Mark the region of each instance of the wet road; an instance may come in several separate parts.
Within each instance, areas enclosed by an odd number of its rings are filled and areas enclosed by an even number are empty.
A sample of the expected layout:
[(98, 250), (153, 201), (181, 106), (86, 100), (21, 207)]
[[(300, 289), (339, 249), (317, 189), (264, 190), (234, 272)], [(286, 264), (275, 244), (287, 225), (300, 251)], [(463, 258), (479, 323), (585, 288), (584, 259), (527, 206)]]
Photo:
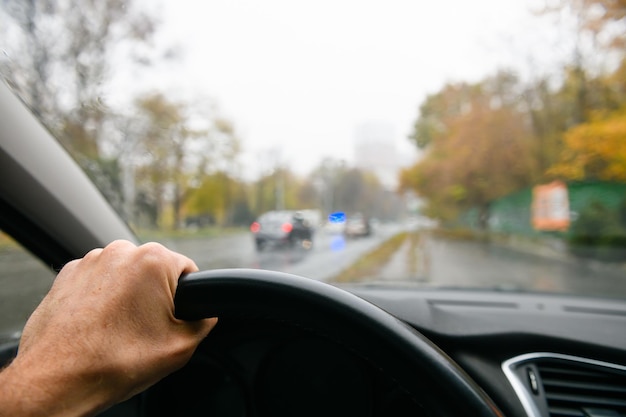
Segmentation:
[(508, 291), (528, 291), (578, 294), (594, 296), (626, 298), (626, 269), (622, 266), (564, 256), (557, 258), (512, 249), (503, 245), (470, 241), (458, 241), (424, 237), (418, 249), (419, 268), (421, 272), (417, 278), (427, 285), (435, 287), (492, 288)]
[[(327, 280), (345, 268), (399, 230), (399, 226), (387, 226), (382, 228), (373, 236), (361, 239), (346, 240), (341, 236), (319, 232), (315, 237), (313, 246), (310, 250), (298, 249), (277, 249), (257, 253), (252, 237), (247, 233), (237, 234), (216, 238), (162, 239), (160, 243), (193, 259), (200, 269), (233, 268), (257, 268), (281, 271), (300, 275), (319, 280)], [(9, 331), (21, 328), (32, 311), (41, 300), (52, 284), (55, 274), (39, 261), (26, 252), (10, 247), (0, 248), (0, 337)]]
[(0, 336), (7, 332), (20, 329), (36, 306), (41, 300), (52, 284), (55, 274), (38, 260), (28, 253), (12, 248), (3, 248), (0, 253)]
[(160, 240), (164, 245), (188, 256), (195, 261), (200, 269), (233, 268), (249, 268), (275, 270), (300, 275), (317, 280), (326, 281), (349, 266), (365, 253), (375, 248), (392, 235), (400, 231), (400, 227), (396, 225), (386, 225), (380, 227), (372, 236), (356, 239), (346, 239), (340, 235), (318, 231), (314, 236), (312, 249), (296, 248), (271, 248), (258, 253), (255, 248), (253, 239), (250, 234), (240, 234), (228, 236), (217, 239), (202, 239)]
[[(377, 279), (412, 281), (420, 285), (436, 287), (453, 287), (496, 288), (501, 290), (554, 292), (626, 298), (626, 269), (596, 262), (567, 261), (551, 259), (492, 244), (422, 237), (416, 247), (411, 247), (408, 242), (401, 247)], [(323, 281), (327, 281), (385, 240), (400, 230), (400, 226), (385, 226), (370, 237), (345, 241), (341, 236), (320, 232), (316, 235), (312, 249), (280, 249), (257, 252), (250, 234), (239, 234), (216, 238), (189, 238), (182, 240), (162, 240), (165, 245), (194, 259), (200, 269), (231, 268), (257, 268), (283, 271)], [(38, 261), (23, 253), (5, 247), (0, 253), (0, 333), (21, 327), (30, 313), (46, 292), (54, 279), (54, 274)], [(410, 258), (415, 265), (410, 267)]]

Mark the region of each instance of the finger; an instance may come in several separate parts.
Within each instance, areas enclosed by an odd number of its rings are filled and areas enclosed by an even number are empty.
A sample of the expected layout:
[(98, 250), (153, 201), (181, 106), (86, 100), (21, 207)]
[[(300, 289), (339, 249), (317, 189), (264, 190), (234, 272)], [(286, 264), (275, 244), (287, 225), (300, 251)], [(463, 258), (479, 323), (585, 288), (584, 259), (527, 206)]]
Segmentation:
[(141, 260), (151, 264), (155, 271), (158, 270), (164, 273), (172, 297), (174, 297), (180, 276), (184, 274), (197, 271), (198, 268), (194, 261), (187, 257), (171, 250), (156, 242), (151, 242), (143, 244), (139, 248), (139, 255)]
[(177, 254), (176, 258), (177, 266), (174, 274), (171, 275), (169, 283), (172, 296), (175, 296), (178, 285), (178, 281), (182, 275), (198, 271), (199, 269), (193, 260), (183, 255)]

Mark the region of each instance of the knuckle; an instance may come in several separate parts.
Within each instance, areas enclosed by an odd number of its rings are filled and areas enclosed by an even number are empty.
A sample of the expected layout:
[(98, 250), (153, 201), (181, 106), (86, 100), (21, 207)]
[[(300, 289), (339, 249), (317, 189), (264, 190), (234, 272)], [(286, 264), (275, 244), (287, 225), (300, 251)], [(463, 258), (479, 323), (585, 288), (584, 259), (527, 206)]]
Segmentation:
[(108, 251), (124, 251), (132, 249), (136, 247), (132, 242), (125, 240), (115, 240), (111, 242), (104, 248), (104, 249)]
[(138, 249), (139, 250), (138, 254), (142, 262), (146, 265), (151, 268), (157, 268), (161, 267), (167, 263), (171, 262), (173, 256), (173, 252), (172, 252), (159, 243), (154, 242), (150, 242), (140, 246)]
[(101, 254), (106, 259), (114, 264), (115, 264), (128, 257), (136, 247), (133, 243), (125, 240), (114, 240), (104, 247)]
[(60, 272), (67, 273), (70, 271), (72, 271), (78, 266), (81, 261), (81, 259), (75, 259), (70, 261), (63, 265), (57, 276), (57, 277), (62, 276), (64, 275)]
[(96, 258), (99, 257), (103, 250), (102, 248), (95, 248), (86, 253), (83, 257), (84, 260), (91, 260)]

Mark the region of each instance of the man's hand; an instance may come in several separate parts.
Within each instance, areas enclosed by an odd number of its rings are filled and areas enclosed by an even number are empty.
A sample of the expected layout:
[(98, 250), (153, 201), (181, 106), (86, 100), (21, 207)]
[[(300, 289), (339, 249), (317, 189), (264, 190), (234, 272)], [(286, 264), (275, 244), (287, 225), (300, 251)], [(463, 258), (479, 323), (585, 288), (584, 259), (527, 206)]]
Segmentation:
[[(173, 302), (179, 275), (198, 270), (193, 261), (152, 242), (138, 247), (129, 242), (116, 240), (105, 248), (92, 250), (84, 258), (70, 262), (59, 273), (49, 293), (31, 316), (24, 329), (17, 356), (13, 363), (0, 374), (0, 416), (43, 415), (81, 416), (94, 414), (145, 389), (187, 362), (197, 346), (217, 322), (215, 318), (194, 322), (184, 322), (175, 318)], [(19, 408), (8, 408), (7, 399)]]

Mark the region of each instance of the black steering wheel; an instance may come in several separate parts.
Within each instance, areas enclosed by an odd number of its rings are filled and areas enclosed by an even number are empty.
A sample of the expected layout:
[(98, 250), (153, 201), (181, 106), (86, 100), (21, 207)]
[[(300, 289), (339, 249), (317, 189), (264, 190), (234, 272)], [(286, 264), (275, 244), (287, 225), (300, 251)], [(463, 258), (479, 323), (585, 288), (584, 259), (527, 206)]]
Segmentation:
[(177, 318), (185, 320), (195, 320), (208, 317), (249, 318), (265, 318), (290, 323), (333, 339), (367, 360), (396, 381), (429, 415), (442, 416), (468, 416), (503, 417), (501, 413), (492, 401), (453, 360), (417, 331), (376, 306), (348, 292), (327, 284), (290, 274), (252, 269), (225, 269), (198, 272), (185, 275), (180, 278), (175, 298), (175, 313)]

